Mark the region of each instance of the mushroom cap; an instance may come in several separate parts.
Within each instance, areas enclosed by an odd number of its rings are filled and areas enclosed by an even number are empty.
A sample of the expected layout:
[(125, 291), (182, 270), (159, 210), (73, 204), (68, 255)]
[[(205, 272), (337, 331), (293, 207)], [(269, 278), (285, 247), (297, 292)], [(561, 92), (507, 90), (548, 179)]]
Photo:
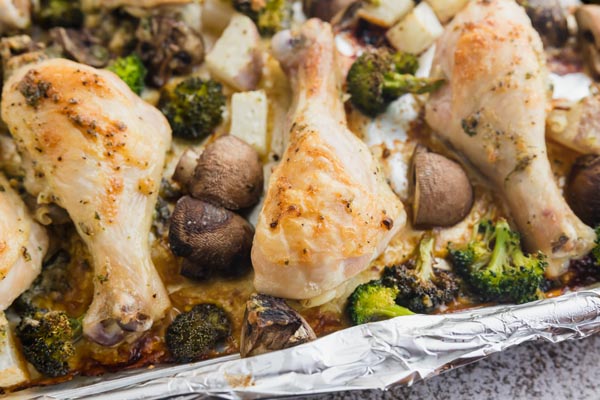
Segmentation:
[(545, 46), (561, 47), (566, 43), (569, 38), (569, 32), (566, 9), (562, 6), (560, 0), (519, 0), (518, 2), (523, 5), (532, 22), (533, 26), (540, 35)]
[(600, 5), (589, 4), (578, 7), (575, 15), (579, 29), (578, 38), (584, 60), (585, 60), (589, 69), (596, 77), (600, 76), (600, 50), (599, 46), (600, 40)]
[(565, 195), (568, 203), (577, 216), (585, 223), (590, 226), (597, 226), (600, 222), (600, 155), (586, 155), (577, 159), (568, 178), (565, 190)]
[(413, 195), (413, 226), (420, 228), (443, 227), (452, 226), (464, 219), (472, 207), (474, 198), (471, 184), (464, 170), (461, 165), (439, 154), (430, 152), (422, 146), (417, 146), (413, 155), (411, 167), (411, 191)]
[(263, 168), (258, 154), (255, 149), (243, 141), (233, 136), (228, 135), (220, 138), (206, 147), (199, 159), (196, 167), (194, 176), (189, 185), (190, 194), (194, 197), (232, 210), (236, 210), (250, 207), (258, 203), (263, 190)]
[(357, 0), (303, 0), (303, 9), (308, 18), (318, 18), (328, 22), (331, 21), (336, 14)]
[(187, 259), (182, 270), (183, 275), (192, 278), (202, 279), (214, 272), (229, 276), (237, 276), (249, 269), (250, 265), (250, 253), (254, 232), (250, 224), (240, 216), (230, 211), (203, 201), (184, 196), (177, 203), (171, 217), (169, 236), (169, 242), (172, 252), (177, 256), (185, 257)]

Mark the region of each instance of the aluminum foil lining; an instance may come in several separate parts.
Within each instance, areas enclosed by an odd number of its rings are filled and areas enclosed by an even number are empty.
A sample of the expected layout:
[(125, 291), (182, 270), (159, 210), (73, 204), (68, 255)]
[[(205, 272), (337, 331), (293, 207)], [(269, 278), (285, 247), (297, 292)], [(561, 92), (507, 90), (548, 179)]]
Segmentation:
[(593, 288), (519, 306), (499, 306), (446, 315), (414, 315), (350, 328), (297, 347), (246, 359), (233, 356), (187, 365), (155, 368), (96, 377), (79, 379), (52, 387), (31, 389), (13, 394), (14, 398), (63, 399), (110, 399), (207, 398), (213, 396), (229, 399), (241, 398), (246, 399), (324, 393), (344, 390), (385, 389), (397, 384), (409, 385), (419, 380), (434, 376), (446, 370), (470, 363), (494, 353), (530, 340), (544, 340), (552, 342), (582, 338), (600, 331), (600, 288)]
[[(108, 400), (123, 399), (161, 399), (166, 398), (193, 399), (218, 397), (228, 399), (253, 399), (315, 394), (347, 390), (386, 389), (399, 384), (408, 385), (480, 359), (526, 341), (541, 340), (552, 342), (583, 338), (600, 331), (600, 286), (553, 298), (517, 306), (511, 305), (482, 308), (454, 314), (408, 316), (346, 329), (297, 347), (246, 359), (232, 356), (191, 364), (175, 366), (164, 366), (91, 378), (78, 378), (69, 382), (45, 388), (34, 388), (8, 395), (12, 399), (76, 399), (83, 398)], [(586, 90), (589, 83), (581, 79), (569, 80), (562, 77), (555, 84)]]

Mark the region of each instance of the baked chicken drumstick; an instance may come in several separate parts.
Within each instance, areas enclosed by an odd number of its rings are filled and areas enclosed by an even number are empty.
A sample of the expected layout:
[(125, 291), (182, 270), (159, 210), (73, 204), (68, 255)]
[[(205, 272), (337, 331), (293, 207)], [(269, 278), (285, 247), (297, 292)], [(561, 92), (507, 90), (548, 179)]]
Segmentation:
[(298, 32), (283, 31), (274, 37), (272, 43), (273, 51), (289, 78), (294, 92), (294, 99), (288, 118), (290, 136), (289, 143), (280, 163), (271, 176), (264, 205), (258, 220), (252, 251), (252, 259), (255, 272), (255, 287), (259, 292), (291, 299), (309, 299), (320, 295), (337, 287), (366, 268), (372, 260), (382, 252), (390, 240), (406, 222), (406, 215), (402, 204), (390, 188), (367, 146), (347, 128), (335, 56), (334, 38), (329, 24), (313, 19), (306, 22)]
[(29, 287), (42, 270), (42, 262), (48, 248), (48, 237), (45, 229), (33, 220), (25, 204), (16, 191), (12, 189), (4, 175), (0, 174), (0, 314), (22, 293)]
[(157, 319), (162, 318), (170, 303), (167, 293), (150, 257), (148, 238), (166, 152), (170, 145), (171, 135), (169, 125), (160, 112), (140, 99), (115, 74), (62, 59), (52, 59), (17, 70), (5, 84), (2, 97), (2, 117), (8, 126), (23, 157), (31, 160), (39, 193), (32, 193), (40, 198), (40, 194), (66, 209), (92, 254), (94, 265), (94, 296), (83, 322), (84, 335), (103, 345), (113, 345), (124, 339), (126, 331), (147, 331)]
[(592, 229), (582, 223), (567, 205), (555, 181), (548, 158), (545, 141), (545, 121), (548, 108), (548, 84), (542, 42), (523, 9), (511, 0), (479, 0), (470, 3), (447, 27), (438, 42), (434, 65), (449, 82), (442, 89), (432, 95), (426, 109), (426, 120), (431, 127), (469, 160), (503, 196), (529, 250), (544, 252), (549, 258), (548, 274), (555, 277), (563, 272), (566, 259), (582, 257), (593, 247), (595, 235)]

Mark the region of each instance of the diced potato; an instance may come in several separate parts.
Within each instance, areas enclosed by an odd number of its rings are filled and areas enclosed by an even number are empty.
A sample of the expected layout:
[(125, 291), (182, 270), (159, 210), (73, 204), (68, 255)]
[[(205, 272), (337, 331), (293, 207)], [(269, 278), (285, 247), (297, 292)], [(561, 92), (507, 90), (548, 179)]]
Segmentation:
[(390, 43), (398, 50), (414, 54), (420, 54), (434, 43), (434, 42), (443, 32), (443, 28), (431, 7), (426, 3), (422, 2), (416, 7), (402, 20), (388, 31), (386, 35)]
[(408, 14), (413, 9), (415, 4), (413, 0), (380, 0), (379, 5), (369, 4), (365, 4), (358, 12), (358, 16), (374, 24), (388, 28)]
[(249, 92), (237, 93), (232, 96), (232, 116), (230, 133), (251, 145), (263, 156), (267, 154), (267, 125), (268, 103), (266, 93), (262, 90)]
[(452, 18), (465, 7), (470, 0), (425, 0), (431, 7), (434, 11), (441, 22), (444, 23), (448, 21)]
[(29, 376), (26, 365), (22, 358), (12, 335), (11, 329), (7, 320), (3, 312), (0, 312), (0, 388), (4, 388), (14, 386), (29, 380)]
[(229, 0), (204, 0), (202, 7), (202, 12), (201, 16), (202, 26), (210, 30), (217, 32), (221, 32), (226, 28), (235, 12)]
[(244, 91), (255, 89), (260, 79), (262, 67), (262, 60), (260, 48), (260, 36), (254, 22), (249, 18), (240, 14), (235, 14), (227, 27), (206, 58), (206, 64), (212, 76), (223, 81), (237, 90)]

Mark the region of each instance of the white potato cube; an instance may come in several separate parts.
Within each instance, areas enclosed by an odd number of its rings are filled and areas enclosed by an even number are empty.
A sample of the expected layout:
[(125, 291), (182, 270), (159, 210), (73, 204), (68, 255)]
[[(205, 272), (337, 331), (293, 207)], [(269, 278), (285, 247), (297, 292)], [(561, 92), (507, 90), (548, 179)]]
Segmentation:
[(369, 4), (365, 4), (358, 12), (358, 16), (376, 25), (388, 28), (390, 27), (409, 13), (413, 9), (415, 4), (413, 0), (380, 0), (379, 5)]
[(231, 134), (243, 140), (254, 147), (260, 155), (266, 155), (267, 151), (267, 126), (268, 104), (267, 96), (263, 90), (249, 92), (237, 93), (232, 96), (232, 107)]
[(452, 18), (465, 7), (470, 0), (425, 0), (431, 7), (434, 11), (441, 22), (444, 23), (448, 21)]
[(15, 342), (8, 322), (3, 312), (0, 312), (0, 388), (14, 386), (29, 380), (29, 376), (26, 365), (22, 358), (19, 350)]
[(235, 14), (227, 27), (205, 59), (211, 75), (238, 90), (243, 91), (255, 89), (261, 77), (262, 61), (260, 46), (261, 39), (255, 24), (250, 18), (240, 14)]
[(405, 18), (390, 29), (386, 35), (390, 43), (398, 50), (414, 54), (420, 54), (434, 43), (434, 42), (443, 32), (443, 28), (431, 7), (426, 3), (422, 2), (409, 13)]

